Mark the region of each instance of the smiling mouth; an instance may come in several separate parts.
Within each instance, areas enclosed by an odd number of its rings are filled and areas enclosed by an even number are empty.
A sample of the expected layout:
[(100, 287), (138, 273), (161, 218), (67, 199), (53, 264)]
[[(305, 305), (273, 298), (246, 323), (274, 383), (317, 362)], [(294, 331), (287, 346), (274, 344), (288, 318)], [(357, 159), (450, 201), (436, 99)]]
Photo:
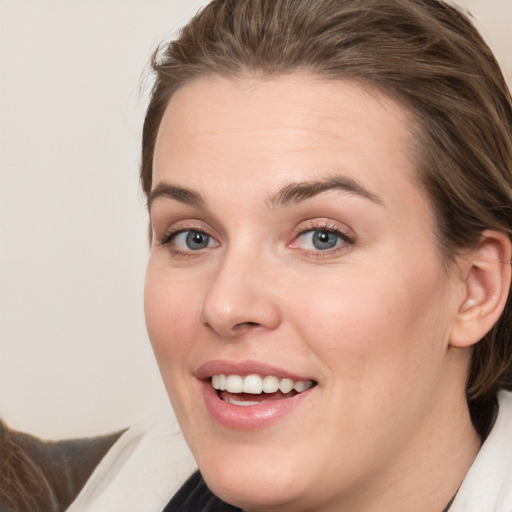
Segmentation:
[(316, 385), (316, 382), (311, 380), (295, 380), (288, 378), (281, 378), (272, 375), (262, 376), (255, 374), (251, 374), (246, 376), (236, 375), (215, 374), (211, 378), (211, 384), (216, 391), (220, 399), (227, 403), (242, 406), (249, 406), (282, 399), (290, 398), (306, 391)]

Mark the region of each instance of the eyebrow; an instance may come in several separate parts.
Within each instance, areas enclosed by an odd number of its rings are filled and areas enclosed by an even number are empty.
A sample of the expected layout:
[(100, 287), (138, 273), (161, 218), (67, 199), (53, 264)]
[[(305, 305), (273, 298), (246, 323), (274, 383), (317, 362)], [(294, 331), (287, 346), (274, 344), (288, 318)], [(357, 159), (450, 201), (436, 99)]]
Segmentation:
[(175, 200), (188, 205), (198, 207), (204, 207), (206, 203), (200, 194), (189, 189), (163, 182), (157, 185), (153, 191), (151, 191), (147, 204), (148, 209), (150, 209), (153, 202), (158, 198), (163, 197)]
[(339, 190), (360, 196), (382, 206), (384, 205), (382, 199), (362, 186), (359, 182), (352, 178), (340, 175), (334, 175), (323, 179), (307, 182), (300, 182), (287, 184), (283, 187), (267, 201), (269, 208), (283, 207), (291, 203), (297, 203), (331, 190)]
[[(383, 206), (383, 201), (376, 195), (368, 190), (354, 179), (346, 176), (334, 175), (323, 179), (306, 182), (300, 182), (290, 183), (284, 186), (275, 194), (270, 197), (266, 202), (269, 209), (274, 209), (279, 207), (283, 207), (291, 203), (297, 203), (331, 190), (339, 190), (357, 195)], [(203, 208), (206, 206), (206, 202), (198, 192), (179, 186), (164, 182), (156, 186), (149, 196), (147, 204), (149, 210), (153, 202), (158, 198), (163, 197), (175, 200), (191, 206)]]

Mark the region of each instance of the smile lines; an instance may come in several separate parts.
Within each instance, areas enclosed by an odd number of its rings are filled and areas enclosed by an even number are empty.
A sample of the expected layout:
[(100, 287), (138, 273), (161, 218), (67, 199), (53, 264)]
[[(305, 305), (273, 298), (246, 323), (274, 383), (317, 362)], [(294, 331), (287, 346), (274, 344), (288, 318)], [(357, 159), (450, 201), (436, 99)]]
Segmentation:
[(286, 394), (293, 390), (300, 393), (314, 386), (314, 382), (310, 380), (295, 380), (288, 378), (279, 378), (272, 375), (268, 375), (263, 377), (257, 374), (253, 374), (245, 376), (235, 375), (216, 374), (212, 376), (212, 386), (217, 390), (232, 393), (246, 393), (250, 394), (273, 393), (279, 391)]

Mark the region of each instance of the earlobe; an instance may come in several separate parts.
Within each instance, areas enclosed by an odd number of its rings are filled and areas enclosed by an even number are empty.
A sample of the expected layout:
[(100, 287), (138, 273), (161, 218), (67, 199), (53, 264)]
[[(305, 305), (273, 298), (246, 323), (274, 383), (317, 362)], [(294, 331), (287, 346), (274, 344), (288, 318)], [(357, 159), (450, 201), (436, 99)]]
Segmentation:
[(506, 304), (511, 280), (511, 243), (506, 235), (496, 231), (483, 231), (478, 246), (467, 255), (464, 259), (466, 269), (464, 277), (465, 297), (459, 307), (450, 338), (450, 345), (459, 348), (468, 347), (478, 342), (489, 331), (499, 318)]

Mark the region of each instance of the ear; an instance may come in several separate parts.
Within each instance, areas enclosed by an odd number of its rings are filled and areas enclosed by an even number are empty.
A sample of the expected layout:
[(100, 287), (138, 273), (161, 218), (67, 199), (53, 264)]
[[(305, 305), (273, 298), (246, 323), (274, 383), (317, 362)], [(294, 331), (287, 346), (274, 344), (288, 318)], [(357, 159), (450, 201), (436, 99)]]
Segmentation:
[(511, 280), (511, 242), (506, 235), (496, 231), (487, 230), (483, 232), (477, 247), (464, 256), (461, 267), (465, 296), (459, 307), (450, 338), (450, 345), (459, 348), (469, 347), (482, 339), (498, 320), (506, 304)]

